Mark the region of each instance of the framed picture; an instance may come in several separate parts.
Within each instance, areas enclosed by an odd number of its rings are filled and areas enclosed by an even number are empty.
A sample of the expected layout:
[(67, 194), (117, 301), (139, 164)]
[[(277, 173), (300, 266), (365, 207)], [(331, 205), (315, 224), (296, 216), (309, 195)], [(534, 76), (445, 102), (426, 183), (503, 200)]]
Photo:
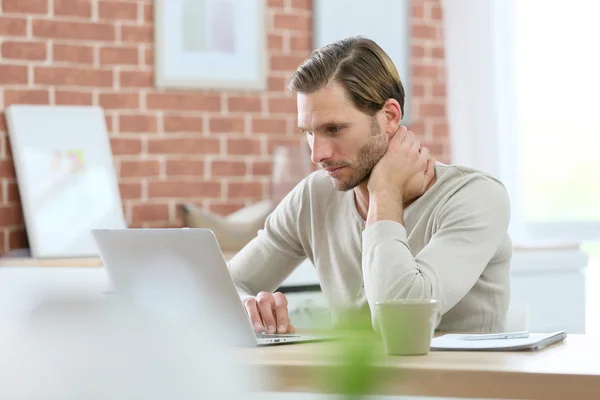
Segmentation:
[(158, 88), (197, 89), (250, 89), (261, 90), (265, 89), (267, 80), (266, 61), (265, 0), (155, 0), (155, 83)]
[(52, 106), (12, 105), (6, 108), (6, 118), (26, 229), (32, 258), (80, 257), (99, 256), (90, 229), (97, 228), (125, 228), (126, 224), (103, 110), (96, 106)]
[(409, 124), (411, 117), (411, 88), (412, 84), (410, 63), (411, 59), (410, 26), (411, 0), (381, 0), (359, 1), (337, 0), (313, 0), (313, 47), (318, 48), (330, 43), (349, 37), (361, 35), (373, 40), (390, 56), (397, 69), (405, 91), (405, 99), (403, 124)]

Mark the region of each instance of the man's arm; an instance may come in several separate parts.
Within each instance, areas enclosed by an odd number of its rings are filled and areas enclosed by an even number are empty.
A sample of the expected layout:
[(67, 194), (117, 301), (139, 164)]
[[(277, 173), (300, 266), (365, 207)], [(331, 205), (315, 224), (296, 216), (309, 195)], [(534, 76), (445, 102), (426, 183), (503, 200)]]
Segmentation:
[(363, 232), (363, 255), (362, 264), (366, 294), (370, 305), (382, 300), (414, 298), (435, 298), (439, 303), (441, 312), (445, 313), (459, 302), (475, 284), (484, 269), (497, 250), (506, 233), (510, 217), (510, 204), (504, 187), (499, 183), (480, 178), (467, 184), (453, 195), (443, 207), (437, 218), (436, 232), (429, 243), (414, 257), (407, 243), (407, 234), (401, 218), (394, 217), (403, 214), (401, 201), (384, 202), (389, 199), (373, 196), (373, 210), (381, 210), (370, 215), (370, 224)]
[(299, 235), (298, 226), (298, 214), (302, 204), (303, 188), (304, 181), (298, 185), (282, 200), (271, 214), (267, 217), (264, 228), (259, 231), (256, 237), (235, 255), (228, 264), (231, 275), (242, 299), (255, 296), (262, 291), (272, 292), (283, 282), (306, 257)]

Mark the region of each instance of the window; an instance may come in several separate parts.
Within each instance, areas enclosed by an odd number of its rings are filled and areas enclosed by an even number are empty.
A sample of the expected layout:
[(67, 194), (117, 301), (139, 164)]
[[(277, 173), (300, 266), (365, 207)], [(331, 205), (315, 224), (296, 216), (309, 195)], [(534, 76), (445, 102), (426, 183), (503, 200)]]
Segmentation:
[(600, 54), (598, 50), (600, 2), (586, 0), (556, 1), (514, 0), (514, 57), (517, 143), (519, 148), (517, 162), (520, 214), (529, 237), (533, 239), (549, 239), (580, 240), (600, 237)]

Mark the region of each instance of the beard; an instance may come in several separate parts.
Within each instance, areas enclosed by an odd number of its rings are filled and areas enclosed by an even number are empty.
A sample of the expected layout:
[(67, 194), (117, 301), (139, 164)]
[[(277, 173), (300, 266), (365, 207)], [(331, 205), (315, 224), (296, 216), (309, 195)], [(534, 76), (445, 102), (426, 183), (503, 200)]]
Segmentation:
[[(350, 174), (345, 180), (337, 178), (332, 178), (334, 187), (337, 191), (347, 191), (353, 189), (368, 180), (373, 169), (386, 152), (388, 145), (388, 140), (386, 135), (381, 132), (379, 124), (373, 116), (370, 126), (370, 133), (368, 141), (358, 150), (355, 162), (349, 163), (344, 163), (339, 165), (340, 167), (346, 167)], [(323, 167), (334, 167), (339, 166), (332, 164), (328, 164)]]

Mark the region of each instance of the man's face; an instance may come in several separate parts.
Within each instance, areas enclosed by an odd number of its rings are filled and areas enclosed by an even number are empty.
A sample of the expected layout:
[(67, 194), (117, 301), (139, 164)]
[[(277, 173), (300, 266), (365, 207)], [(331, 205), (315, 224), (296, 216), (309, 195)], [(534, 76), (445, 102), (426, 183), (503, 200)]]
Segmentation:
[(355, 108), (342, 87), (338, 83), (333, 83), (318, 91), (310, 94), (297, 93), (298, 113), (298, 126), (306, 135), (311, 151), (311, 160), (327, 171), (336, 189), (342, 191), (350, 190), (367, 181), (373, 168), (385, 153), (388, 145), (388, 137), (382, 130), (378, 115), (371, 117)]

